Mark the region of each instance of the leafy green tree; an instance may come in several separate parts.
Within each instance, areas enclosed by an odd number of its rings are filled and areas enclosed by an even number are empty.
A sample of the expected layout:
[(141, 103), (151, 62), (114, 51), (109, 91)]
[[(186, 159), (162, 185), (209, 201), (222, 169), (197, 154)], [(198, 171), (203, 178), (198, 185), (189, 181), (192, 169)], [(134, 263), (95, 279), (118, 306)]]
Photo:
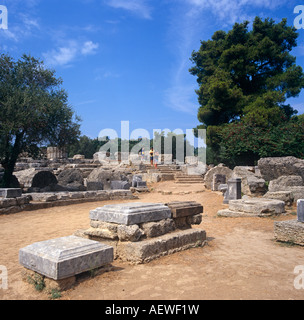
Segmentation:
[(5, 187), (9, 187), (15, 164), (20, 153), (25, 152), (32, 154), (38, 151), (39, 147), (46, 145), (51, 145), (60, 147), (64, 147), (68, 144), (76, 141), (79, 135), (79, 123), (80, 119), (75, 115), (71, 107), (68, 103), (68, 96), (64, 89), (61, 88), (62, 80), (55, 77), (55, 71), (47, 69), (44, 65), (43, 62), (28, 55), (23, 55), (19, 60), (15, 61), (12, 57), (2, 54), (0, 57), (0, 162), (4, 169), (4, 176), (1, 183)]
[(212, 40), (202, 41), (200, 51), (192, 53), (192, 60), (195, 65), (189, 72), (197, 77), (197, 81), (200, 87), (197, 91), (200, 107), (198, 114), (199, 121), (207, 126), (212, 125), (219, 125), (240, 119), (262, 124), (276, 123), (291, 116), (295, 112), (290, 106), (285, 104), (287, 98), (298, 96), (304, 85), (304, 76), (302, 68), (295, 64), (296, 60), (289, 52), (297, 45), (296, 40), (298, 36), (296, 29), (287, 25), (287, 20), (283, 19), (280, 23), (275, 24), (274, 20), (270, 19), (261, 20), (257, 16), (254, 21), (252, 30), (248, 30), (249, 22), (236, 23), (230, 32), (218, 31), (213, 35)]
[(68, 147), (68, 151), (69, 157), (73, 157), (74, 155), (79, 154), (84, 155), (86, 159), (92, 159), (94, 154), (94, 153), (98, 152), (98, 150), (100, 147), (100, 143), (96, 137), (96, 139), (92, 139), (86, 136), (86, 135), (82, 135), (76, 142), (69, 146)]
[(293, 116), (290, 121), (283, 122), (276, 126), (263, 127), (253, 124), (249, 124), (241, 122), (225, 125), (222, 129), (220, 135), (220, 144), (222, 152), (222, 159), (224, 159), (227, 164), (232, 166), (237, 164), (248, 165), (255, 165), (257, 161), (262, 157), (279, 157), (288, 155), (300, 158), (304, 158), (304, 116)]
[[(199, 51), (192, 53), (191, 61), (195, 64), (190, 70), (191, 74), (197, 77), (199, 87), (197, 91), (199, 104), (198, 119), (207, 130), (207, 145), (212, 148), (213, 154), (218, 154), (220, 162), (224, 145), (221, 141), (223, 137), (222, 128), (225, 127), (225, 133), (231, 129), (242, 126), (246, 128), (248, 136), (253, 135), (249, 128), (254, 128), (258, 131), (253, 134), (263, 133), (268, 127), (272, 128), (290, 120), (297, 112), (285, 101), (291, 97), (297, 97), (304, 86), (304, 74), (302, 68), (296, 65), (296, 58), (289, 53), (297, 44), (298, 33), (295, 28), (287, 25), (287, 20), (283, 19), (277, 24), (270, 18), (263, 20), (256, 16), (250, 31), (248, 21), (241, 23), (236, 23), (229, 32), (221, 31), (215, 32), (211, 40), (202, 41)], [(243, 152), (247, 154), (247, 158), (257, 154), (252, 150), (242, 148)]]

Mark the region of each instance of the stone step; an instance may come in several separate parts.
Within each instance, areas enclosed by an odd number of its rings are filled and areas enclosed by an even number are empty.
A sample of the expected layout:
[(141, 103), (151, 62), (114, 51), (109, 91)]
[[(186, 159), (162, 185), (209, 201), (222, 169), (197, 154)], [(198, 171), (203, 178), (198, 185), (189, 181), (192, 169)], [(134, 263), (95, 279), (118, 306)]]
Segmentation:
[(206, 232), (202, 230), (198, 229), (189, 229), (181, 231), (175, 232), (158, 237), (143, 241), (137, 242), (119, 242), (117, 249), (118, 255), (122, 261), (126, 261), (135, 264), (141, 264), (146, 263), (166, 255), (196, 247), (201, 246), (206, 240)]
[(199, 180), (203, 181), (204, 179), (202, 177), (190, 176), (181, 177), (179, 176), (175, 176), (176, 179), (181, 181), (186, 180)]

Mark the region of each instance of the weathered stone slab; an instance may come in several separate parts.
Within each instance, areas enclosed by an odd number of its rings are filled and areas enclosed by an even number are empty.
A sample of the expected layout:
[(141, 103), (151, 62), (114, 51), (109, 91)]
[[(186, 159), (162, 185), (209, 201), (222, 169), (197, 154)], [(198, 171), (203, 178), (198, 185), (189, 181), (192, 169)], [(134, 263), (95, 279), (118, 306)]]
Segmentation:
[(221, 184), (226, 184), (226, 175), (222, 174), (214, 174), (213, 176), (212, 187), (212, 191), (217, 191), (220, 189), (218, 189)]
[(145, 181), (138, 181), (137, 184), (137, 188), (147, 188), (147, 182)]
[(303, 180), (301, 176), (291, 175), (289, 176), (282, 176), (274, 180), (270, 181), (268, 189), (270, 192), (283, 191), (290, 191), (290, 187), (294, 187), (303, 186)]
[(0, 191), (0, 197), (7, 198), (18, 198), (22, 196), (22, 190), (19, 188), (1, 188)]
[(241, 188), (242, 188), (241, 182), (242, 184), (242, 179), (238, 178), (232, 178), (228, 180), (227, 189), (227, 190), (225, 193), (224, 199), (224, 203), (227, 204), (232, 200), (237, 200), (242, 198), (242, 192)]
[[(56, 201), (58, 198), (56, 193), (29, 193), (33, 201), (38, 202), (43, 202)], [(70, 196), (69, 197), (70, 199)]]
[(211, 190), (212, 189), (213, 175), (216, 174), (220, 174), (225, 175), (227, 180), (228, 180), (232, 177), (233, 173), (233, 171), (229, 168), (222, 165), (218, 165), (218, 166), (212, 168), (206, 173), (205, 178), (204, 176), (206, 188)]
[(200, 204), (194, 201), (186, 201), (182, 202), (173, 202), (165, 204), (165, 205), (169, 207), (172, 213), (172, 217), (175, 218), (197, 215), (198, 214), (203, 213), (203, 206)]
[(90, 219), (95, 220), (120, 224), (130, 225), (162, 220), (164, 219), (171, 218), (171, 211), (168, 207), (163, 204), (145, 203), (129, 203), (125, 204), (108, 205), (95, 209), (90, 212)]
[(129, 182), (125, 181), (111, 181), (111, 189), (114, 190), (126, 190), (130, 189), (131, 186)]
[(66, 237), (35, 243), (19, 250), (19, 262), (26, 268), (36, 272), (54, 280), (58, 280), (70, 277), (102, 266), (113, 262), (113, 248), (98, 242), (73, 236)]
[(125, 242), (119, 243), (117, 250), (119, 258), (124, 261), (127, 261), (133, 264), (141, 264), (149, 262), (160, 257), (199, 246), (201, 246), (206, 239), (206, 232), (202, 230), (196, 229), (189, 229), (181, 231), (175, 232), (158, 237), (138, 242)]
[(162, 221), (143, 223), (141, 226), (147, 238), (154, 238), (171, 232), (175, 230), (176, 227), (173, 219), (167, 219), (165, 220), (160, 220)]
[(297, 200), (302, 199), (304, 199), (304, 186), (292, 186), (288, 188), (292, 193), (294, 200), (294, 202), (297, 202)]
[(303, 246), (304, 246), (304, 223), (300, 222), (296, 220), (289, 220), (287, 221), (283, 221), (275, 222), (274, 225), (274, 236), (277, 241), (286, 242), (297, 244)]
[(263, 197), (263, 198), (277, 200), (284, 201), (286, 205), (290, 206), (293, 204), (294, 198), (294, 197), (291, 191), (280, 191), (272, 192), (268, 191)]
[(102, 190), (104, 189), (104, 186), (102, 182), (98, 181), (88, 181), (86, 182), (87, 186), (87, 190), (89, 191)]
[(143, 181), (142, 179), (142, 175), (134, 175), (132, 181), (132, 187), (138, 187), (138, 182), (142, 182)]
[(280, 214), (285, 212), (285, 202), (278, 200), (267, 199), (257, 198), (251, 198), (253, 199), (249, 199), (231, 200), (229, 203), (229, 210), (237, 212), (241, 212), (250, 213), (254, 215), (273, 215)]
[(304, 220), (304, 199), (299, 199), (297, 202), (297, 212), (298, 222), (302, 222), (303, 224)]

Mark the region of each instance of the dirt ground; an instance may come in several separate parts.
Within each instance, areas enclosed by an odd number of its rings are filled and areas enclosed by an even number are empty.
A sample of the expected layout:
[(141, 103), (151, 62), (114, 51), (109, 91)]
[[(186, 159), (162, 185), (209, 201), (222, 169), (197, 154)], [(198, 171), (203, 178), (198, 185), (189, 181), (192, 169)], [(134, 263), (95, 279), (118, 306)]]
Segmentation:
[[(228, 206), (222, 204), (223, 198), (221, 194), (204, 190), (201, 185), (179, 185), (172, 182), (164, 182), (153, 186), (152, 192), (140, 194), (139, 199), (135, 200), (87, 203), (14, 214), (0, 217), (0, 265), (7, 267), (8, 279), (8, 289), (2, 289), (0, 280), (0, 300), (49, 300), (48, 293), (39, 293), (30, 285), (22, 281), (21, 274), (23, 268), (18, 261), (19, 249), (36, 242), (72, 235), (76, 230), (89, 228), (89, 211), (109, 203), (134, 202), (160, 202), (195, 200), (204, 206), (203, 222), (197, 227), (207, 231), (208, 243), (204, 247), (196, 248), (164, 257), (144, 265), (131, 265), (117, 261), (113, 262), (114, 270), (79, 283), (74, 288), (62, 293), (61, 300), (217, 300), (237, 300), (241, 299), (252, 300), (286, 300), (291, 299), (300, 300), (304, 299), (304, 289), (295, 289), (294, 284), (295, 277), (294, 268), (299, 265), (304, 265), (304, 247), (288, 246), (274, 241), (274, 221), (296, 219), (295, 213), (296, 208), (289, 210), (288, 214), (273, 218), (220, 218), (216, 216), (217, 211)], [(170, 195), (161, 193), (162, 190), (171, 191)]]

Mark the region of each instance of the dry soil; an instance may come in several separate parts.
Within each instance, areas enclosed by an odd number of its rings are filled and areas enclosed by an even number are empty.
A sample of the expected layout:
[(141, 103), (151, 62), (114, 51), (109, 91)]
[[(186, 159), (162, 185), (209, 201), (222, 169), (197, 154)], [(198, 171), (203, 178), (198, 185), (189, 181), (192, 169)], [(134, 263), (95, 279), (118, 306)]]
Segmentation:
[[(299, 246), (290, 246), (274, 241), (274, 221), (296, 219), (295, 207), (278, 217), (266, 218), (220, 218), (216, 216), (218, 210), (225, 207), (221, 193), (207, 191), (200, 185), (180, 185), (173, 182), (164, 182), (152, 186), (152, 192), (139, 194), (136, 202), (160, 202), (195, 200), (204, 206), (203, 222), (197, 227), (207, 232), (208, 241), (205, 246), (163, 257), (148, 264), (134, 266), (116, 260), (113, 264), (114, 270), (80, 282), (74, 288), (62, 293), (61, 300), (213, 300), (237, 300), (241, 299), (252, 300), (262, 299), (281, 300), (295, 299), (300, 300), (304, 298), (304, 289), (295, 289), (294, 282), (296, 276), (294, 272), (295, 266), (304, 265), (304, 248)], [(87, 203), (0, 216), (0, 265), (7, 267), (8, 281), (8, 289), (0, 289), (0, 300), (49, 300), (49, 294), (45, 292), (39, 293), (30, 285), (21, 279), (22, 266), (18, 262), (19, 249), (36, 242), (72, 235), (76, 230), (89, 228), (89, 210), (110, 203), (132, 202), (128, 201), (120, 201)]]

